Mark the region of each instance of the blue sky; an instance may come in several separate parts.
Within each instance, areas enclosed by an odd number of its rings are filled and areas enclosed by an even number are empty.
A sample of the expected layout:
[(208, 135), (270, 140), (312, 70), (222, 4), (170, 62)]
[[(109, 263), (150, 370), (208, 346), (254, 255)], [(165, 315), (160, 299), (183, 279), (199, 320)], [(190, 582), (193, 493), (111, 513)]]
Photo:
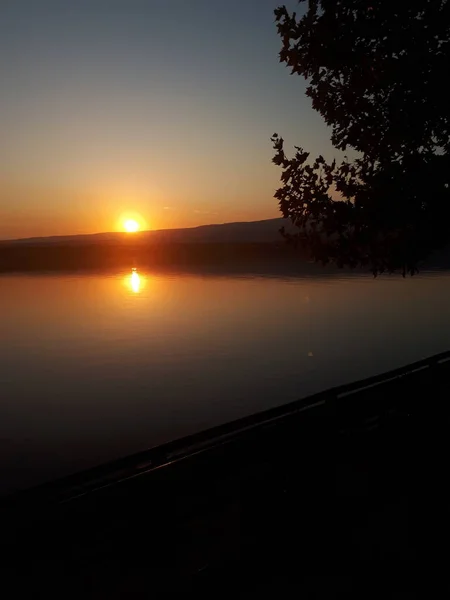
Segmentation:
[[(335, 155), (329, 141), (330, 133), (304, 93), (306, 83), (277, 60), (280, 44), (272, 14), (278, 0), (3, 0), (0, 6), (0, 71), (2, 83), (2, 100), (0, 110), (0, 238), (117, 230), (125, 214), (140, 214), (144, 225), (150, 228), (191, 226), (205, 223), (269, 218), (279, 215), (273, 194), (278, 185), (279, 172), (271, 163), (272, 150), (269, 138), (275, 131), (283, 135), (289, 144), (299, 144), (314, 154)], [(288, 8), (298, 9), (296, 1), (286, 2)]]

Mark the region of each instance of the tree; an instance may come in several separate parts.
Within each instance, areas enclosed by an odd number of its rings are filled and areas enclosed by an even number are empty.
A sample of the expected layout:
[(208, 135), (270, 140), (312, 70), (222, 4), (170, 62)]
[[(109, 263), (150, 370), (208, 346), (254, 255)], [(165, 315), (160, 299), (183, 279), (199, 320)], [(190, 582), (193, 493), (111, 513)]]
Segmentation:
[(284, 217), (288, 217), (300, 230), (287, 238), (303, 244), (314, 259), (325, 263), (331, 261), (341, 266), (369, 265), (374, 274), (400, 269), (413, 274), (422, 260), (450, 241), (450, 90), (447, 80), (450, 69), (450, 0), (298, 0), (306, 5), (306, 12), (300, 17), (283, 7), (275, 9), (278, 32), (283, 42), (279, 60), (308, 81), (307, 94), (332, 131), (331, 142), (339, 150), (353, 149), (357, 159), (328, 163), (321, 156), (309, 161), (309, 153), (297, 146), (293, 159), (286, 156), (283, 139), (275, 133), (272, 139), (276, 153), (272, 161), (282, 169), (282, 186), (275, 194)]

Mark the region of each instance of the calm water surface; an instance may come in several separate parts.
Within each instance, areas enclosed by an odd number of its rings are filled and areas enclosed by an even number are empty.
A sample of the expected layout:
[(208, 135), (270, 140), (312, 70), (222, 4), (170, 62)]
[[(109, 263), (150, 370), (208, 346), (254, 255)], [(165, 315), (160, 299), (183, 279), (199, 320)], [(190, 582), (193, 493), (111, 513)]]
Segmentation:
[(131, 272), (118, 274), (32, 275), (0, 276), (1, 345), (0, 352), (0, 492), (4, 492), (34, 484), (140, 450), (194, 431), (287, 402), (328, 387), (372, 375), (450, 349), (450, 274), (427, 274), (409, 279), (386, 277), (375, 280), (369, 276), (272, 277), (212, 276), (139, 273)]

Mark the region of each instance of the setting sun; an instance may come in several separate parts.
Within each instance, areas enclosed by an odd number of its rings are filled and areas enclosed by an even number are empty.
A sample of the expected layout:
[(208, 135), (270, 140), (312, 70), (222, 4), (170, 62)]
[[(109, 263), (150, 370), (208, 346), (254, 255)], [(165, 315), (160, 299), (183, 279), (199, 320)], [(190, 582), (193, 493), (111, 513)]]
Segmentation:
[(139, 224), (136, 220), (132, 219), (129, 219), (124, 222), (123, 227), (124, 225), (124, 230), (129, 233), (137, 232), (140, 228)]

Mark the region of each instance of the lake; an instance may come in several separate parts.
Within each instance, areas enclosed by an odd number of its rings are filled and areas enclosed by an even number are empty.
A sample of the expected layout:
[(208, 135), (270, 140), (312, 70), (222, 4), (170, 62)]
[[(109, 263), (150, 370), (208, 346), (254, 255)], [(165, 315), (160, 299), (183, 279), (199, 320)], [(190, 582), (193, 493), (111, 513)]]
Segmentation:
[(305, 396), (330, 387), (373, 375), (450, 349), (450, 275), (444, 272), (426, 273), (405, 280), (398, 276), (332, 275), (297, 276), (165, 273), (129, 271), (124, 273), (0, 275), (1, 346), (0, 353), (0, 490), (3, 494), (154, 446), (162, 442)]

